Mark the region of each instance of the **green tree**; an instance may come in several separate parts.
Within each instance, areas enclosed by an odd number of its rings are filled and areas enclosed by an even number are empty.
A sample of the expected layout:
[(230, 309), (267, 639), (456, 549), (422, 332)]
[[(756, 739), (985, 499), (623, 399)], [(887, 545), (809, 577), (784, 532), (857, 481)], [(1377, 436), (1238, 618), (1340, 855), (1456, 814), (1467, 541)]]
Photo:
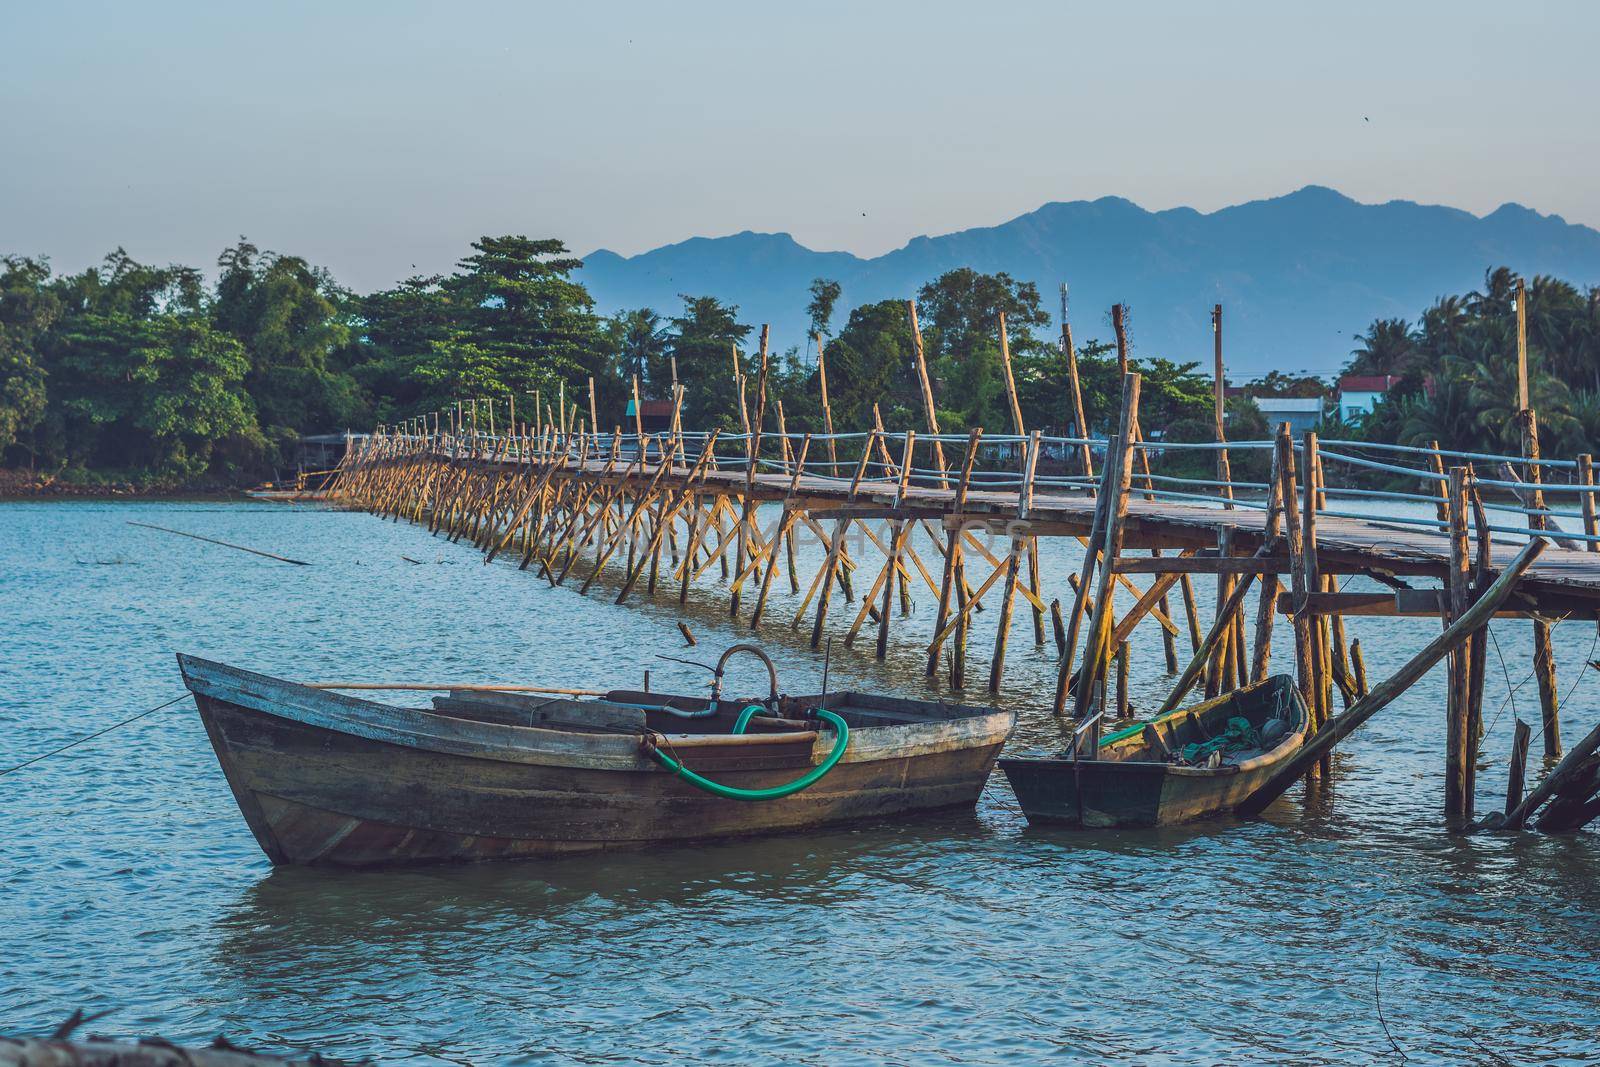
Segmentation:
[(566, 246), (556, 238), (535, 240), (522, 236), (484, 237), (473, 243), (474, 254), (460, 261), (460, 271), (442, 284), (451, 299), (454, 325), (449, 343), (452, 347), (472, 346), (483, 350), (501, 375), (496, 393), (530, 393), (538, 388), (553, 394), (559, 382), (565, 381), (570, 392), (585, 384), (587, 376), (604, 374), (609, 350), (588, 291), (569, 276), (583, 265), (581, 260), (569, 256)]
[(1033, 333), (1052, 322), (1042, 307), (1036, 285), (1017, 281), (1006, 273), (984, 274), (965, 267), (945, 273), (919, 290), (917, 304), (931, 374), (941, 383), (935, 396), (949, 426), (980, 425), (1012, 431), (999, 348), (999, 312), (1006, 314), (1009, 347), (1014, 361), (1052, 348)]
[(8, 255), (0, 260), (0, 353), (0, 456), (40, 422), (46, 411), (46, 377), (38, 352), (39, 340), (60, 314), (60, 300), (44, 286), (50, 274), (47, 262)]
[[(670, 355), (677, 360), (680, 379), (685, 387), (685, 425), (697, 429), (740, 428), (738, 389), (734, 379), (735, 371), (748, 377), (747, 392), (755, 389), (755, 380), (748, 355), (736, 352), (753, 328), (737, 322), (738, 306), (725, 305), (714, 297), (679, 294), (685, 305), (681, 314), (671, 319)], [(746, 395), (751, 407), (755, 397)]]
[(813, 280), (809, 288), (811, 298), (807, 307), (807, 312), (810, 323), (808, 334), (813, 343), (819, 338), (825, 338), (831, 335), (830, 325), (836, 304), (842, 293), (842, 288), (839, 282), (819, 277)]
[(347, 299), (346, 313), (352, 323), (351, 337), (343, 360), (367, 393), (375, 398), (375, 420), (388, 423), (437, 411), (440, 405), (428, 403), (430, 385), (412, 375), (418, 360), (451, 336), (454, 312), (449, 298), (442, 288), (443, 275), (410, 277), (393, 288)]
[[(886, 300), (853, 309), (838, 336), (825, 344), (829, 399), (836, 432), (846, 432), (872, 428), (874, 403), (878, 404), (885, 426), (896, 429), (923, 425), (919, 392), (914, 369), (914, 344), (905, 301)], [(819, 372), (812, 368), (790, 409), (792, 427), (822, 431)]]
[(371, 412), (356, 379), (333, 361), (349, 342), (350, 327), (340, 305), (348, 302), (329, 276), (298, 257), (262, 252), (242, 238), (237, 245), (223, 252), (218, 261), (221, 272), (211, 312), (213, 324), (242, 342), (251, 363), (246, 385), (269, 435), (290, 438), (306, 432), (330, 432), (369, 421)]
[(54, 337), (51, 358), (52, 405), (68, 460), (110, 470), (142, 470), (187, 480), (207, 473), (215, 456), (227, 456), (231, 462), (244, 463), (258, 456), (262, 442), (252, 408), (242, 386), (249, 362), (241, 344), (231, 336), (211, 328), (202, 317), (165, 313), (142, 319), (119, 313), (70, 316)]
[(631, 378), (635, 376), (663, 395), (670, 386), (671, 376), (669, 364), (671, 342), (670, 335), (662, 318), (649, 307), (619, 312), (606, 322), (606, 331), (615, 351), (616, 366), (615, 375), (624, 385), (625, 390), (631, 389)]
[(1356, 335), (1357, 346), (1352, 352), (1352, 360), (1345, 373), (1357, 375), (1385, 375), (1406, 376), (1418, 371), (1420, 354), (1417, 336), (1405, 320), (1396, 318), (1375, 320), (1364, 334)]

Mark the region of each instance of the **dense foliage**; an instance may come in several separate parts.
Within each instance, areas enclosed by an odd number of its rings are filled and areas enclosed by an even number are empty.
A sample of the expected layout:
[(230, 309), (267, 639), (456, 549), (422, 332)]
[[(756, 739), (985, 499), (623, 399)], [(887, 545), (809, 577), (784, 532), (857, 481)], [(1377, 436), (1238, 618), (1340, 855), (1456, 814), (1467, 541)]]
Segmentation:
[[(9, 465), (174, 481), (251, 479), (288, 464), (299, 435), (357, 429), (448, 409), (461, 399), (492, 400), (503, 414), (513, 398), (526, 419), (536, 396), (547, 411), (564, 395), (586, 418), (588, 382), (594, 380), (601, 424), (621, 425), (635, 378), (644, 397), (670, 399), (673, 380), (684, 385), (685, 425), (737, 427), (740, 375), (752, 410), (759, 360), (756, 330), (716, 296), (684, 294), (680, 308), (626, 310), (604, 319), (573, 274), (581, 265), (559, 241), (505, 236), (481, 238), (451, 274), (411, 278), (378, 293), (354, 294), (302, 258), (262, 250), (242, 239), (219, 256), (214, 286), (193, 268), (141, 265), (120, 249), (81, 274), (55, 275), (41, 259), (0, 259), (0, 451)], [(935, 278), (906, 298), (857, 306), (836, 322), (839, 283), (819, 278), (810, 289), (810, 332), (804, 343), (768, 353), (768, 429), (781, 402), (791, 432), (823, 429), (818, 350), (823, 354), (835, 430), (925, 426), (909, 305), (914, 300), (941, 429), (955, 434), (979, 424), (992, 434), (1012, 432), (1013, 418), (1005, 388), (999, 322), (1002, 313), (1024, 423), (1054, 433), (1073, 432), (1066, 360), (1034, 284), (962, 268)], [(1345, 435), (1467, 448), (1514, 448), (1515, 346), (1514, 277), (1500, 269), (1488, 274), (1484, 292), (1442, 299), (1415, 324), (1384, 319), (1361, 336), (1348, 372), (1397, 375), (1401, 382), (1384, 405)], [(1549, 452), (1591, 450), (1600, 442), (1600, 293), (1537, 277), (1529, 290), (1532, 391)], [(1136, 353), (1133, 366), (1145, 375), (1142, 420), (1146, 433), (1175, 440), (1211, 439), (1210, 381), (1195, 365)], [(1110, 345), (1089, 339), (1077, 351), (1087, 421), (1100, 433), (1114, 420), (1119, 386), (1117, 359)], [(1274, 373), (1249, 384), (1250, 396), (1317, 396), (1328, 384)], [(1247, 396), (1230, 399), (1229, 419), (1235, 439), (1264, 435), (1266, 422)]]
[[(1358, 340), (1346, 373), (1397, 376), (1400, 380), (1383, 403), (1357, 425), (1341, 430), (1371, 440), (1424, 446), (1436, 439), (1445, 448), (1516, 453), (1520, 446), (1515, 410), (1518, 406), (1516, 276), (1504, 268), (1487, 271), (1483, 290), (1439, 299), (1414, 325), (1399, 319), (1377, 320)], [(1600, 446), (1600, 286), (1583, 292), (1560, 280), (1539, 275), (1527, 284), (1528, 400), (1538, 416), (1542, 450), (1548, 454), (1594, 453)]]

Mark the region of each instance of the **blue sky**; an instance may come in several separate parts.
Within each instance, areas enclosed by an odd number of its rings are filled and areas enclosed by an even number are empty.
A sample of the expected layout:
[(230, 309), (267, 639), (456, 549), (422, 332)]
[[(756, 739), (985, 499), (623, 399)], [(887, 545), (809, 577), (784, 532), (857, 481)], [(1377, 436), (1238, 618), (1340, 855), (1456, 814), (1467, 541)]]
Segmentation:
[(1599, 3), (1067, 4), (826, 3), (789, 4), (13, 3), (0, 7), (0, 253), (48, 254), (59, 269), (78, 269), (120, 243), (138, 258), (208, 265), (240, 233), (266, 248), (303, 254), (359, 288), (449, 266), (476, 234), (512, 232), (559, 236), (580, 253), (602, 246), (630, 253), (693, 235), (781, 229), (811, 247), (878, 254), (916, 235), (997, 223), (1050, 201), (1122, 195), (1153, 209), (1185, 204), (1207, 210), (1320, 182), (1366, 202), (1405, 198), (1486, 212), (1509, 200), (1600, 226)]

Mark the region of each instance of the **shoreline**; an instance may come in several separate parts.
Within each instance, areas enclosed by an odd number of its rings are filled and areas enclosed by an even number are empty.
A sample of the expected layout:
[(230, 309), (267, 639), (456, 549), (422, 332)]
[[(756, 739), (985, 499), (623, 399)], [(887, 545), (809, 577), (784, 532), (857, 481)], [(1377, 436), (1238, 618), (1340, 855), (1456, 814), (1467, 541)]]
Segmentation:
[(48, 500), (83, 500), (88, 501), (178, 499), (222, 500), (246, 497), (253, 487), (215, 483), (188, 483), (113, 481), (96, 483), (65, 480), (60, 477), (15, 469), (0, 469), (0, 503)]

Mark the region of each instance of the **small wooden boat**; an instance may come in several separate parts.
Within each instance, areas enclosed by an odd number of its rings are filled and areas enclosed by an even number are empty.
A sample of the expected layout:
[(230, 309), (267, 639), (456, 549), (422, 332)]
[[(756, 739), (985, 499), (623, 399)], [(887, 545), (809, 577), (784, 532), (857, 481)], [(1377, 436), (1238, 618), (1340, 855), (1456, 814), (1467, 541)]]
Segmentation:
[(975, 803), (1016, 718), (1013, 712), (848, 692), (781, 698), (770, 659), (771, 693), (760, 702), (723, 700), (719, 684), (728, 655), (754, 646), (734, 646), (717, 666), (711, 699), (618, 690), (592, 700), (458, 689), (436, 698), (432, 709), (391, 706), (180, 655), (180, 667), (236, 800), (260, 845), (274, 863), (354, 866), (552, 856), (781, 831)]
[(1302, 746), (1306, 735), (1307, 713), (1291, 677), (1279, 675), (1226, 695), (1114, 733), (1101, 740), (1094, 754), (1003, 757), (999, 762), (1029, 822), (1095, 827), (1147, 827), (1202, 819), (1228, 813), (1262, 784), (1275, 768)]

